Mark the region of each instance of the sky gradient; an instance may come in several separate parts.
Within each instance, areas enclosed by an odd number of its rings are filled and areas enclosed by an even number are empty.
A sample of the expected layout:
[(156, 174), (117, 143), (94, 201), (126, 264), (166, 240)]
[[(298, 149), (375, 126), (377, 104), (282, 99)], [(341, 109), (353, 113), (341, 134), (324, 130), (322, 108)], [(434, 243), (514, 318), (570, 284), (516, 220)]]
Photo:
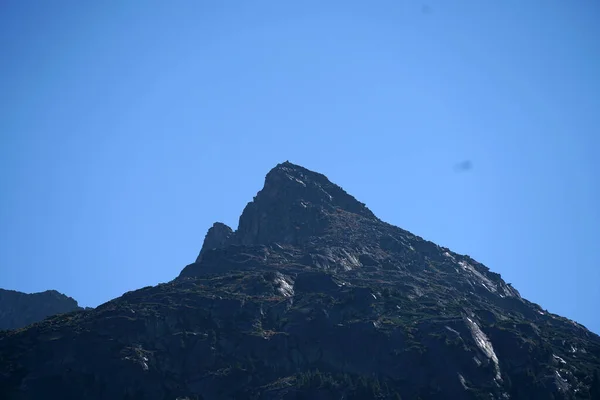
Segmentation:
[[(78, 300), (82, 306), (96, 306), (130, 290), (171, 280), (198, 255), (206, 231), (215, 220), (236, 227), (243, 208), (262, 186), (266, 172), (285, 159), (322, 173), (363, 202), (382, 219), (481, 262), (510, 282), (528, 299), (553, 312), (575, 320), (600, 334), (600, 23), (600, 3), (588, 0), (562, 1), (313, 1), (107, 1), (103, 2), (7, 0), (0, 3), (0, 287), (28, 292), (56, 289)], [(463, 161), (470, 161), (471, 169), (454, 168)]]

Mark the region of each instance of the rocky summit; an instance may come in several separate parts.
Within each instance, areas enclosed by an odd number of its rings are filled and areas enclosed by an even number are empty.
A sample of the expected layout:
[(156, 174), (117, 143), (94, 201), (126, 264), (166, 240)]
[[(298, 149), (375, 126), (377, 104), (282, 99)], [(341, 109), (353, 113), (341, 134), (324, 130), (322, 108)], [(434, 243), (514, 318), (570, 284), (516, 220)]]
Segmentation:
[(269, 399), (599, 399), (600, 338), (576, 322), (550, 313), (521, 297), (518, 291), (481, 263), (379, 220), (367, 207), (322, 175), (285, 161), (266, 175), (264, 187), (244, 209), (236, 231), (219, 222), (209, 229), (197, 260), (184, 268), (172, 282), (127, 293), (92, 310), (81, 310), (53, 317), (23, 329), (0, 332), (0, 399), (53, 399), (147, 399), (152, 400)]

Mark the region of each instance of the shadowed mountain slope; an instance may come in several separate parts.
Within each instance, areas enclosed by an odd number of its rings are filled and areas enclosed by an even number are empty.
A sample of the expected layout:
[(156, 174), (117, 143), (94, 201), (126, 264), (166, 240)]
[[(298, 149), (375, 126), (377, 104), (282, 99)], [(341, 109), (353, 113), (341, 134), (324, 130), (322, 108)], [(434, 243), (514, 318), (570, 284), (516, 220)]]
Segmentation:
[(69, 312), (80, 309), (77, 302), (73, 299), (53, 290), (29, 294), (11, 290), (0, 289), (0, 330), (15, 329), (24, 327), (33, 323), (38, 322), (52, 315)]

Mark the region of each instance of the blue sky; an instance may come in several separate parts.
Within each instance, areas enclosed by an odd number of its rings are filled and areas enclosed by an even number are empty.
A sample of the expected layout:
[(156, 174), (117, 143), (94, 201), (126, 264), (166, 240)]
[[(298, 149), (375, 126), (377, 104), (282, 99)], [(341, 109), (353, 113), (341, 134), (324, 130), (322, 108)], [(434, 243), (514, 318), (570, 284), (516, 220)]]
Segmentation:
[[(56, 289), (76, 298), (83, 306), (94, 306), (134, 289), (172, 279), (197, 256), (207, 228), (217, 219), (234, 227), (244, 206), (260, 188), (269, 169), (285, 159), (323, 173), (370, 207), (380, 218), (460, 253), (469, 254), (511, 282), (526, 298), (600, 333), (600, 152), (600, 5), (593, 1), (301, 1), (110, 1), (102, 2), (9, 0), (0, 7), (0, 287), (29, 292)], [(457, 173), (453, 167), (462, 160), (471, 160), (473, 169)]]

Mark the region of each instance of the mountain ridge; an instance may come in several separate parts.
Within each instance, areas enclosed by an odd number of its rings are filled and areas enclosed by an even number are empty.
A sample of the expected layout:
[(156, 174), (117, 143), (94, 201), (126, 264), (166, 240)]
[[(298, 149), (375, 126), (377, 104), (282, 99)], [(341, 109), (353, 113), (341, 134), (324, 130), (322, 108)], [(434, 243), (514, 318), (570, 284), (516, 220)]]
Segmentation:
[(33, 293), (26, 293), (14, 290), (4, 289), (0, 289), (0, 330), (7, 329), (15, 329), (22, 328), (33, 323), (39, 322), (49, 316), (81, 309), (76, 300), (61, 293), (55, 290), (49, 290)]
[(33, 399), (51, 393), (60, 393), (62, 398), (91, 399), (336, 399), (594, 399), (600, 389), (596, 372), (600, 367), (600, 337), (575, 322), (551, 313), (523, 298), (518, 291), (485, 265), (378, 219), (366, 206), (320, 174), (285, 161), (267, 173), (264, 186), (242, 212), (237, 231), (217, 222), (208, 231), (198, 257), (170, 282), (129, 292), (92, 310), (59, 315), (20, 330), (0, 333), (0, 397), (8, 399)]

